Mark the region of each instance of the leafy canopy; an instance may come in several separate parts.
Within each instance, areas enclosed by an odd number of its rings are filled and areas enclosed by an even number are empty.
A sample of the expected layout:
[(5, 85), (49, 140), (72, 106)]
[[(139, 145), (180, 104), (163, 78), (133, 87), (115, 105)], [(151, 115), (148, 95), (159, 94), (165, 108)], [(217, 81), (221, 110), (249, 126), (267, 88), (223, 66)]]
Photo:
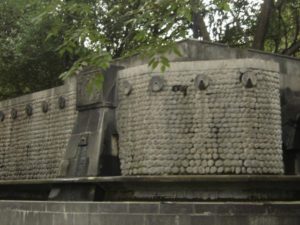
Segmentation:
[[(187, 0), (174, 0), (171, 5), (169, 0), (152, 1), (142, 0), (118, 0), (114, 1), (106, 0), (92, 0), (86, 1), (58, 0), (43, 4), (44, 11), (32, 20), (36, 23), (41, 23), (47, 19), (54, 21), (55, 26), (51, 27), (47, 39), (62, 37), (64, 41), (57, 48), (60, 55), (65, 55), (76, 56), (77, 58), (72, 67), (60, 76), (64, 78), (77, 73), (87, 65), (100, 67), (104, 69), (108, 68), (112, 59), (128, 57), (137, 54), (150, 58), (149, 65), (154, 68), (161, 64), (161, 70), (165, 70), (169, 63), (167, 59), (164, 55), (167, 52), (172, 52), (179, 53), (174, 43), (175, 40), (181, 39), (187, 36), (187, 30), (184, 25), (189, 23), (191, 19), (191, 14)], [(91, 84), (98, 84), (99, 78), (95, 77)]]
[[(149, 66), (153, 68), (159, 67), (163, 71), (170, 65), (166, 54), (172, 52), (181, 55), (173, 42), (191, 37), (202, 40), (224, 43), (236, 47), (249, 47), (258, 46), (262, 50), (295, 56), (299, 56), (300, 40), (299, 36), (300, 24), (300, 2), (292, 0), (162, 0), (30, 0), (1, 0), (0, 8), (0, 98), (10, 97), (55, 86), (61, 83), (58, 74), (65, 78), (79, 72), (86, 66), (96, 66), (104, 69), (108, 67), (113, 59), (129, 57), (138, 54), (142, 57), (149, 59)], [(103, 80), (102, 76), (95, 76), (90, 83), (90, 89), (100, 86)]]

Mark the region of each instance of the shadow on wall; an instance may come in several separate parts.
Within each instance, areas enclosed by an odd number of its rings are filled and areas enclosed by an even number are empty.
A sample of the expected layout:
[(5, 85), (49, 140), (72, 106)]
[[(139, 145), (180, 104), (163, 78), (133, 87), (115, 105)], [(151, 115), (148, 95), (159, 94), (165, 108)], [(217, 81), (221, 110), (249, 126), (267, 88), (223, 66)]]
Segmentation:
[(300, 173), (300, 112), (300, 92), (293, 92), (289, 87), (281, 91), (281, 100), (282, 122), (282, 129), (283, 149), (284, 163), (285, 169), (285, 173), (289, 175), (298, 174)]

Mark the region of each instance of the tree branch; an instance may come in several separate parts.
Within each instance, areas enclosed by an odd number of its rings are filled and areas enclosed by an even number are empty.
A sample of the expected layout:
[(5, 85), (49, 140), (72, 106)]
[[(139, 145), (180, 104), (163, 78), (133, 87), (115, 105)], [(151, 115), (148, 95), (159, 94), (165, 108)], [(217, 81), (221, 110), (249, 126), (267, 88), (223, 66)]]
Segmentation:
[(300, 47), (300, 40), (296, 42), (295, 42), (288, 48), (283, 51), (282, 54), (286, 55), (290, 55), (288, 56), (292, 55), (298, 51), (299, 51)]
[(299, 12), (297, 8), (296, 7), (294, 8), (293, 6), (294, 15), (295, 25), (295, 29), (294, 42), (296, 42), (298, 38), (298, 36), (300, 32), (300, 23)]

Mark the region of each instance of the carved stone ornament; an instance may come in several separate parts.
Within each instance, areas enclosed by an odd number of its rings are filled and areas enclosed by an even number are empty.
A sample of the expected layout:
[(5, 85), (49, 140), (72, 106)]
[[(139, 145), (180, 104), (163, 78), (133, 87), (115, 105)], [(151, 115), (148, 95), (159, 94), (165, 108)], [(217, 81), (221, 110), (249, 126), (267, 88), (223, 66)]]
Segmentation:
[(195, 79), (195, 84), (194, 82), (196, 89), (203, 90), (207, 89), (210, 84), (210, 78), (207, 76), (202, 74), (198, 74), (200, 75), (197, 75)]
[(58, 104), (60, 109), (64, 109), (66, 106), (66, 99), (62, 96), (60, 96), (58, 100)]
[(47, 113), (49, 109), (49, 105), (47, 101), (43, 101), (41, 105), (42, 109), (43, 112), (46, 113)]
[(27, 104), (25, 108), (25, 113), (26, 111), (27, 116), (31, 116), (33, 113), (33, 108), (31, 104)]
[(154, 92), (158, 92), (162, 90), (164, 86), (165, 82), (165, 81), (162, 77), (158, 76), (153, 76), (150, 81), (149, 87), (149, 91), (150, 90)]
[(0, 112), (0, 121), (3, 122), (5, 118), (5, 114), (1, 111)]
[(255, 72), (251, 71), (248, 71), (241, 74), (241, 81), (244, 86), (244, 87), (249, 88), (255, 87), (257, 84), (257, 77)]
[(187, 85), (175, 85), (173, 86), (172, 87), (172, 91), (174, 92), (178, 92), (178, 91), (182, 92), (185, 97), (187, 95), (187, 91), (188, 87)]
[(13, 108), (11, 111), (11, 115), (12, 119), (16, 119), (18, 115), (18, 114), (17, 110)]
[(123, 82), (124, 90), (124, 94), (128, 96), (131, 94), (133, 88), (132, 87), (131, 82), (130, 84), (127, 80)]

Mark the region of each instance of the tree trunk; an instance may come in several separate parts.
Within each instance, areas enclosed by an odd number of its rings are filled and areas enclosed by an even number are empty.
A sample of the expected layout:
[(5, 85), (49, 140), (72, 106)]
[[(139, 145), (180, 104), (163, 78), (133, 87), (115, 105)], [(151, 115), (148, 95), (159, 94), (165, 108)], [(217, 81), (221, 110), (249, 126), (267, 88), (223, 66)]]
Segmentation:
[(200, 37), (201, 37), (206, 41), (210, 41), (209, 32), (208, 34), (207, 28), (204, 21), (204, 17), (201, 12), (200, 10), (201, 6), (201, 4), (199, 0), (191, 0), (192, 19), (192, 24), (193, 38), (197, 39)]
[(261, 11), (259, 16), (257, 25), (256, 30), (254, 35), (254, 39), (252, 47), (255, 49), (263, 50), (264, 48), (264, 43), (266, 34), (268, 30), (268, 26), (271, 14), (273, 7), (273, 0), (264, 0), (264, 3), (262, 4)]

